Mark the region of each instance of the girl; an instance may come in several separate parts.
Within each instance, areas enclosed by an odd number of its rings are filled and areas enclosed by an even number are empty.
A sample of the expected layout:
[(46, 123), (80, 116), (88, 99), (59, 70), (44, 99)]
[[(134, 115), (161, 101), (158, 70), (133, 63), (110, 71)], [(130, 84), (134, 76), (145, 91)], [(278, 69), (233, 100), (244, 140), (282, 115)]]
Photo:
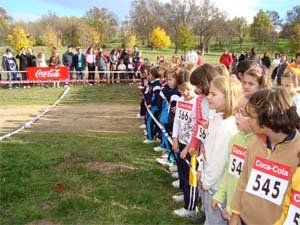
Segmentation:
[(244, 74), (251, 66), (255, 64), (255, 62), (250, 60), (243, 60), (239, 62), (236, 68), (235, 73), (235, 74), (239, 80), (243, 83)]
[[(178, 87), (182, 97), (180, 97), (177, 103), (176, 107), (176, 111), (174, 121), (172, 139), (173, 137), (173, 143), (172, 150), (176, 153), (180, 153), (180, 157), (176, 161), (178, 169), (179, 182), (179, 186), (182, 190), (184, 194), (184, 207), (173, 211), (173, 214), (182, 217), (194, 216), (196, 213), (196, 206), (198, 194), (197, 185), (190, 185), (189, 181), (190, 177), (189, 170), (188, 166), (184, 160), (187, 156), (187, 160), (189, 160), (191, 156), (187, 155), (188, 151), (188, 145), (192, 134), (195, 121), (196, 113), (196, 104), (197, 96), (195, 92), (195, 88), (190, 82), (190, 73), (185, 70), (180, 70), (178, 75), (177, 82)], [(171, 184), (176, 187), (177, 180)], [(193, 177), (191, 179), (196, 180), (195, 176), (192, 174)]]
[(249, 124), (248, 119), (245, 115), (245, 108), (247, 101), (246, 96), (239, 102), (238, 111), (235, 116), (236, 120), (237, 127), (239, 131), (231, 140), (228, 148), (230, 152), (230, 156), (229, 156), (219, 188), (217, 192), (213, 197), (211, 205), (214, 210), (218, 209), (217, 208), (217, 203), (221, 204), (226, 203), (226, 208), (222, 213), (222, 217), (226, 220), (228, 220), (231, 214), (230, 204), (241, 172), (247, 151), (248, 144), (252, 142), (255, 136), (252, 132)]
[(89, 84), (92, 85), (96, 82), (94, 82), (95, 80), (95, 64), (96, 60), (93, 48), (91, 47), (90, 46), (87, 50), (86, 55), (85, 54), (86, 61), (88, 68), (88, 76)]
[[(175, 112), (174, 105), (176, 108), (176, 104), (180, 96), (176, 83), (177, 73), (175, 69), (170, 69), (166, 71), (167, 85), (161, 90), (160, 95), (160, 103), (158, 104), (160, 109), (160, 122), (165, 128), (170, 137), (172, 135), (172, 129), (174, 120)], [(162, 134), (161, 140), (162, 141), (160, 146), (154, 148), (154, 151), (166, 151), (166, 155), (163, 155), (162, 158), (157, 158), (156, 161), (163, 165), (168, 165), (170, 166), (174, 164), (175, 158), (174, 152), (171, 151), (171, 146), (166, 136)]]
[(220, 183), (228, 156), (228, 151), (226, 151), (226, 146), (228, 146), (229, 142), (233, 135), (238, 132), (234, 115), (236, 112), (237, 104), (242, 94), (242, 90), (240, 82), (233, 78), (229, 77), (217, 77), (211, 83), (208, 97), (209, 108), (217, 111), (213, 115), (209, 115), (209, 123), (207, 131), (208, 134), (204, 143), (204, 157), (203, 170), (201, 174), (202, 192), (202, 201), (206, 217), (205, 225), (226, 224), (226, 223), (219, 214), (211, 208), (211, 203), (212, 195), (218, 191)]
[[(151, 68), (149, 72), (147, 80), (149, 81), (148, 86), (146, 89), (145, 98), (145, 102), (146, 106), (152, 113), (155, 117), (156, 118), (158, 118), (159, 114), (157, 103), (157, 101), (161, 88), (160, 80), (160, 76), (158, 72), (158, 69), (154, 68)], [(154, 122), (154, 121), (150, 115), (147, 115), (146, 129), (147, 131), (147, 138), (143, 143), (147, 144), (154, 143), (154, 138), (157, 132), (157, 128)]]
[(243, 86), (243, 93), (246, 95), (248, 95), (260, 89), (265, 88), (270, 88), (271, 86), (270, 79), (269, 81), (268, 76), (266, 72), (266, 69), (258, 64), (254, 64), (246, 71), (244, 75), (242, 84)]
[(297, 108), (297, 112), (300, 117), (300, 93), (299, 95), (296, 91), (297, 86), (298, 88), (298, 79), (296, 75), (293, 71), (289, 71), (282, 76), (281, 80), (281, 84), (282, 86), (288, 93), (292, 98), (293, 101)]
[(231, 203), (232, 213), (229, 225), (236, 225), (244, 223), (249, 224), (274, 224), (280, 219), (282, 212), (282, 205), (284, 197), (291, 186), (292, 176), (299, 165), (300, 149), (300, 135), (297, 129), (299, 126), (299, 116), (297, 115), (296, 108), (287, 92), (280, 88), (274, 88), (260, 90), (251, 95), (245, 109), (246, 114), (248, 118), (252, 132), (258, 136), (254, 140), (248, 147), (248, 152), (238, 184)]

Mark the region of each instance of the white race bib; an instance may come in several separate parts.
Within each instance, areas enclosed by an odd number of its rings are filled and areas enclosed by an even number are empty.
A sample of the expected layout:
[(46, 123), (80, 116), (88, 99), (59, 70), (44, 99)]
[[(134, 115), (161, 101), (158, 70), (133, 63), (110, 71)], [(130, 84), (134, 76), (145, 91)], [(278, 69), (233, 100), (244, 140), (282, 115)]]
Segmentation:
[(198, 127), (197, 136), (196, 134), (197, 139), (198, 139), (203, 143), (205, 143), (205, 139), (207, 138), (208, 132), (207, 128), (206, 128), (201, 125), (199, 125)]
[(282, 204), (283, 198), (287, 189), (289, 181), (291, 174), (291, 167), (265, 159), (260, 157), (256, 157), (255, 162), (254, 160), (253, 166), (248, 182), (246, 190), (249, 193), (254, 195), (258, 197), (269, 201), (275, 204), (280, 206)]
[(244, 148), (237, 145), (233, 145), (230, 157), (229, 164), (228, 172), (237, 178), (239, 178), (241, 174), (243, 165), (246, 157), (247, 149)]
[(179, 100), (178, 105), (178, 111), (179, 109), (178, 115), (178, 119), (179, 119), (185, 122), (189, 121), (190, 116), (192, 111), (193, 105), (193, 104), (188, 103), (184, 102), (180, 102)]
[(300, 225), (300, 192), (295, 190), (292, 190), (292, 196), (291, 203), (289, 208), (287, 217), (284, 223), (284, 225)]

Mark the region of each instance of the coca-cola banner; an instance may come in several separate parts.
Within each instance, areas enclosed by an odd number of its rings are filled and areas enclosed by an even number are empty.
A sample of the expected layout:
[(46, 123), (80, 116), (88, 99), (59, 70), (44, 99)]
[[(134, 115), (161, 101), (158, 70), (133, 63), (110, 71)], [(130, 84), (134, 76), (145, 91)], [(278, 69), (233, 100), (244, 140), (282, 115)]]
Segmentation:
[(62, 80), (67, 80), (69, 76), (69, 68), (67, 67), (29, 67), (25, 70), (27, 70), (27, 78), (28, 80), (37, 81), (52, 81), (59, 80), (64, 81)]

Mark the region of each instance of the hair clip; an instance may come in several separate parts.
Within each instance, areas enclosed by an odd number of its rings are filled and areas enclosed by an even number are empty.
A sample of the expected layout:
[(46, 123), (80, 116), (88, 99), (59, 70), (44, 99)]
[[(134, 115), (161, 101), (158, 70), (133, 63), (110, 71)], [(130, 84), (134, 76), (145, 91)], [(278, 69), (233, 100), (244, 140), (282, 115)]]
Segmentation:
[(257, 64), (255, 64), (250, 67), (255, 70), (261, 74), (263, 76), (267, 75), (266, 74), (264, 69), (261, 65)]

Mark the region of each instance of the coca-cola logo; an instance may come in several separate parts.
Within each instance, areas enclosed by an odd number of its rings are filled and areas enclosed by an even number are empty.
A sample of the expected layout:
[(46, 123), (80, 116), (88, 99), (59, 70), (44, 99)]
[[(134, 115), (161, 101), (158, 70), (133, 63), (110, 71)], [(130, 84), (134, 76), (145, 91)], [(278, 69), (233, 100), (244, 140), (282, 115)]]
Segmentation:
[(60, 69), (52, 69), (45, 71), (44, 71), (40, 69), (36, 71), (35, 76), (35, 77), (39, 79), (40, 78), (58, 78), (60, 75)]

